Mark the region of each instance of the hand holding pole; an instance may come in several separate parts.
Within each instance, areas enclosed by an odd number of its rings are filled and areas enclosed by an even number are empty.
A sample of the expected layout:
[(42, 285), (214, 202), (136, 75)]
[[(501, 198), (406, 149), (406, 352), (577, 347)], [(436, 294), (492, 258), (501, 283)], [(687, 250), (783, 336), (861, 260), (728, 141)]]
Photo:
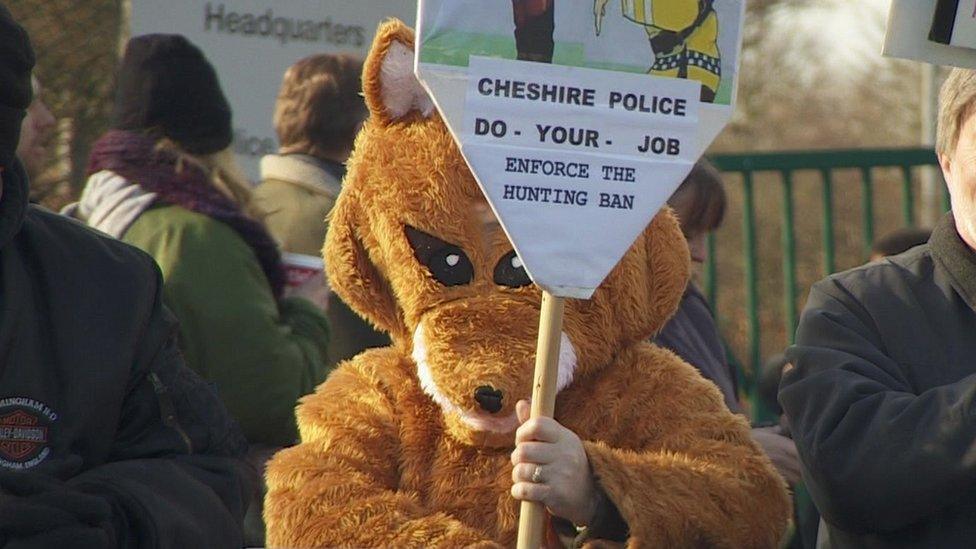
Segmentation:
[[(565, 299), (543, 291), (531, 407), (531, 417), (553, 417), (558, 375), (558, 364)], [(523, 501), (521, 505), (517, 549), (537, 549), (542, 546), (546, 515), (545, 505), (537, 502)]]

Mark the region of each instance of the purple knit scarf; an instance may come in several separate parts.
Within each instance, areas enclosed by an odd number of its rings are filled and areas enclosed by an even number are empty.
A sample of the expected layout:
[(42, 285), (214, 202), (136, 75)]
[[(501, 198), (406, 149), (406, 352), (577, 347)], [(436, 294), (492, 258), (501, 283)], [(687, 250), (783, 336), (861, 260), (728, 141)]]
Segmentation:
[(240, 207), (215, 188), (208, 180), (208, 176), (198, 167), (184, 162), (181, 169), (177, 171), (177, 158), (174, 153), (157, 149), (155, 139), (141, 133), (121, 130), (110, 130), (94, 144), (88, 168), (89, 175), (105, 170), (111, 171), (157, 195), (157, 201), (180, 206), (228, 225), (252, 248), (264, 272), (276, 298), (280, 297), (284, 288), (285, 276), (278, 247), (262, 224), (246, 216)]

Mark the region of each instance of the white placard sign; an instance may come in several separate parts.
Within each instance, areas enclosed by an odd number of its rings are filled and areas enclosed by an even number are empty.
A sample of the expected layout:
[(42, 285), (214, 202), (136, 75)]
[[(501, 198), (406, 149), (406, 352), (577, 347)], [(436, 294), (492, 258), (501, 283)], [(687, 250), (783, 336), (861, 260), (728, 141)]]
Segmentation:
[(670, 2), (670, 10), (631, 0), (601, 0), (566, 3), (549, 0), (524, 0), (487, 5), (481, 0), (420, 0), (417, 72), (458, 142), (464, 156), (534, 282), (555, 296), (588, 298), (625, 253), (729, 119), (734, 106), (743, 4), (741, 0)]
[[(882, 55), (908, 59), (942, 65), (976, 69), (976, 26), (972, 16), (976, 6), (976, 0), (960, 0), (958, 13), (953, 28), (960, 22), (963, 29), (957, 44), (937, 42), (931, 38), (938, 0), (892, 0), (890, 9)], [(951, 37), (955, 39), (955, 29)], [(959, 44), (969, 46), (959, 48)]]
[(476, 57), (471, 59), (466, 107), (461, 136), (462, 150), (472, 169), (485, 183), (485, 190), (534, 280), (544, 280), (553, 295), (586, 293), (595, 288), (669, 196), (673, 189), (669, 182), (680, 182), (696, 159), (699, 100), (699, 86), (694, 81), (612, 73), (600, 76), (596, 70)]
[(180, 33), (201, 48), (216, 69), (233, 111), (235, 151), (248, 176), (257, 182), (259, 160), (266, 154), (277, 152), (278, 145), (272, 122), (275, 102), (284, 73), (289, 66), (301, 58), (318, 53), (353, 53), (365, 58), (379, 23), (389, 17), (398, 17), (411, 25), (416, 14), (416, 0), (225, 0), (132, 0), (130, 32), (133, 36), (150, 33)]

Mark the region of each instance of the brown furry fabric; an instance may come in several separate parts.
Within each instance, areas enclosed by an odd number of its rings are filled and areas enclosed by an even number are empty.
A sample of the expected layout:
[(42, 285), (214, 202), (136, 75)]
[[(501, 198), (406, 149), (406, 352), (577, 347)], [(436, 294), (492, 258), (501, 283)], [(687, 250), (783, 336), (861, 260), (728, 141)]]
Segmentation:
[[(413, 50), (413, 33), (397, 21), (382, 26), (365, 67), (364, 88), (372, 116), (357, 141), (345, 186), (334, 210), (325, 250), (330, 281), (348, 304), (394, 337), (392, 347), (369, 351), (344, 364), (297, 409), (303, 443), (278, 454), (268, 466), (268, 494), (265, 512), (271, 547), (485, 547), (514, 546), (520, 506), (509, 494), (514, 431), (477, 429), (460, 414), (483, 415), (472, 396), (478, 387), (488, 385), (503, 393), (502, 408), (488, 419), (511, 417), (517, 400), (530, 397), (540, 296), (536, 287), (508, 288), (493, 282), (493, 268), (513, 248), (497, 224), (486, 222), (486, 203), (441, 118), (414, 110), (396, 119), (383, 101), (398, 90), (385, 89), (385, 57), (397, 41)], [(581, 437), (597, 479), (631, 528), (630, 547), (774, 547), (784, 531), (791, 510), (783, 482), (750, 438), (747, 423), (727, 411), (718, 390), (673, 354), (643, 342), (663, 325), (679, 302), (688, 277), (688, 251), (673, 214), (665, 208), (652, 222), (590, 301), (568, 301), (564, 328), (577, 358), (573, 381), (557, 397), (556, 419)], [(404, 231), (408, 225), (461, 248), (474, 270), (470, 284), (443, 286), (417, 258)], [(418, 374), (415, 343), (420, 326), (431, 382), (453, 408), (437, 404)]]

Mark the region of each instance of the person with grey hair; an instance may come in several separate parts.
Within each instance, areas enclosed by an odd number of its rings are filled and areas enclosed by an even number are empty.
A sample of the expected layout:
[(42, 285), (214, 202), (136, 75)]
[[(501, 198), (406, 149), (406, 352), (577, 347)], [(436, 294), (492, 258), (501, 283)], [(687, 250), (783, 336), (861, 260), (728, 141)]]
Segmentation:
[(787, 351), (787, 366), (780, 386), (779, 400), (788, 416), (809, 490), (823, 518), (818, 547), (969, 547), (976, 538), (976, 458), (976, 419), (976, 336), (976, 95), (976, 71), (955, 69), (941, 88), (937, 153), (952, 199), (952, 210), (937, 224), (928, 243), (897, 256), (832, 276), (814, 285), (797, 331), (796, 344)]

